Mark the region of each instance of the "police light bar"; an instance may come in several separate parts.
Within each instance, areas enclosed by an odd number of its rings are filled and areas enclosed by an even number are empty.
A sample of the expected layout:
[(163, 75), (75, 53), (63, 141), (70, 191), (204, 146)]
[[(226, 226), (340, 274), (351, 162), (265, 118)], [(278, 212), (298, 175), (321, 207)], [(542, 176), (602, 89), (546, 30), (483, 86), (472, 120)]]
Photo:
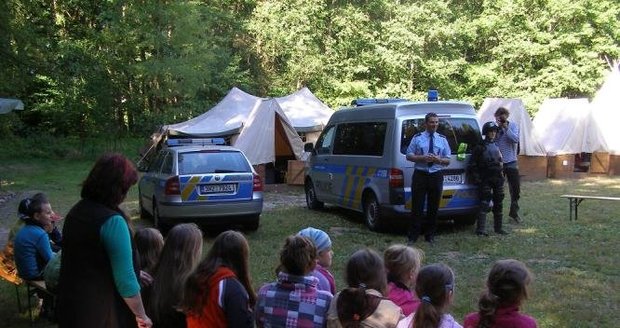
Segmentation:
[(409, 101), (407, 100), (409, 99), (399, 98), (360, 98), (352, 101), (351, 104), (353, 106), (360, 106), (376, 104), (392, 103)]
[(434, 89), (429, 89), (428, 94), (428, 101), (438, 101), (438, 97), (439, 95), (438, 90)]
[(225, 138), (186, 138), (188, 139), (182, 138), (184, 139), (168, 139), (165, 144), (170, 147), (178, 146), (197, 145), (225, 145)]

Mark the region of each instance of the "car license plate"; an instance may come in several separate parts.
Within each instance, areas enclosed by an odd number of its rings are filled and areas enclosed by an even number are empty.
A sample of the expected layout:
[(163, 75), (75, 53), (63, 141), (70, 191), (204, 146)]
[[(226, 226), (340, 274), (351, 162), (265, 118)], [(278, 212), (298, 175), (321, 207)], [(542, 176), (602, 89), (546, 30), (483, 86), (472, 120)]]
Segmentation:
[(236, 184), (203, 184), (205, 185), (200, 185), (200, 193), (203, 194), (226, 193), (234, 193), (236, 189)]
[(458, 184), (462, 183), (462, 175), (444, 175), (444, 183), (447, 183)]

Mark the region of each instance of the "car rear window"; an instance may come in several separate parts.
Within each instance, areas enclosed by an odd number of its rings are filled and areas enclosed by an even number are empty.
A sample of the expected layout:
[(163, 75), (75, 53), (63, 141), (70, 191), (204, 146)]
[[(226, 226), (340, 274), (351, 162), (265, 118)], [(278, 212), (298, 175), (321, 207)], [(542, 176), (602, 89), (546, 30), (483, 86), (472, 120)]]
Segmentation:
[[(481, 140), (481, 136), (478, 124), (475, 118), (453, 118), (439, 117), (439, 124), (437, 132), (443, 135), (447, 138), (452, 154), (457, 154), (459, 143), (465, 143), (468, 145), (466, 153), (471, 153), (471, 151)], [(425, 130), (424, 123), (424, 118), (407, 120), (403, 121), (401, 137), (401, 153), (405, 154), (406, 150), (414, 135)]]
[(178, 161), (179, 163), (179, 174), (183, 175), (192, 174), (225, 173), (247, 172), (251, 172), (251, 168), (243, 154), (237, 151), (198, 151), (194, 152), (180, 153)]

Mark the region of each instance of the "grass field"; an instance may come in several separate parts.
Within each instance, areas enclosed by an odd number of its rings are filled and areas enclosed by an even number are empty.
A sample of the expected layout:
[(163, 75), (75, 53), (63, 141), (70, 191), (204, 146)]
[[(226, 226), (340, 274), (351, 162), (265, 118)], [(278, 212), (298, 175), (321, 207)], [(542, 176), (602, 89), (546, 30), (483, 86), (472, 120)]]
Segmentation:
[[(457, 277), (455, 303), (450, 311), (460, 323), (464, 315), (476, 309), (477, 297), (482, 290), (487, 271), (496, 259), (514, 258), (525, 262), (535, 275), (531, 297), (522, 307), (525, 312), (537, 318), (540, 327), (615, 327), (620, 306), (620, 275), (618, 271), (620, 257), (618, 236), (620, 232), (620, 202), (608, 202), (587, 200), (580, 206), (579, 221), (568, 221), (568, 201), (557, 196), (567, 193), (619, 196), (620, 192), (620, 177), (603, 177), (578, 180), (548, 180), (523, 183), (521, 204), (524, 223), (520, 225), (506, 224), (509, 235), (504, 237), (477, 238), (473, 233), (473, 227), (461, 227), (448, 224), (441, 225), (437, 244), (432, 247), (425, 243), (417, 243), (425, 253), (424, 263), (443, 262), (453, 268)], [(404, 242), (405, 236), (397, 232), (375, 233), (367, 230), (358, 215), (330, 207), (318, 212), (308, 210), (301, 204), (292, 204), (262, 214), (260, 230), (247, 234), (251, 249), (251, 261), (253, 280), (256, 287), (274, 279), (274, 269), (277, 263), (277, 252), (286, 236), (308, 226), (324, 229), (332, 238), (335, 256), (332, 270), (337, 279), (337, 289), (344, 288), (343, 267), (349, 254), (362, 247), (371, 247), (381, 252), (390, 244)], [(64, 214), (79, 199), (79, 186), (93, 162), (88, 160), (25, 160), (6, 158), (0, 165), (1, 192), (42, 190), (48, 193), (57, 212)], [(4, 327), (28, 327), (27, 314), (17, 314), (14, 287), (4, 281), (0, 281), (0, 321)], [(125, 204), (126, 209), (137, 219), (137, 189), (133, 188)], [(214, 235), (206, 234), (207, 248)], [(136, 220), (139, 225), (150, 224)]]

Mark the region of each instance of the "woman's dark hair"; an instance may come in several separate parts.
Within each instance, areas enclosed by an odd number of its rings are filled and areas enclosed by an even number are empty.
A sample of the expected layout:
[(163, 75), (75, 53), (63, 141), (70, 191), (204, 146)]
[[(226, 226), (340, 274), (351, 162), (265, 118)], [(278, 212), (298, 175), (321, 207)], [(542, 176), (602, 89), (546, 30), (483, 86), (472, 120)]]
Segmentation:
[(495, 117), (505, 114), (505, 115), (509, 115), (509, 110), (504, 107), (498, 107), (494, 114)]
[(454, 289), (455, 278), (451, 269), (446, 265), (441, 263), (428, 265), (423, 267), (418, 274), (416, 282), (416, 293), (420, 298), (421, 302), (414, 315), (412, 328), (438, 328), (441, 321), (441, 317), (446, 306)]
[(532, 279), (532, 274), (522, 262), (512, 259), (498, 260), (492, 267), (487, 280), (487, 290), (481, 296), (478, 303), (480, 319), (478, 327), (483, 328), (488, 328), (493, 326), (494, 321), (497, 308), (500, 307), (514, 305), (520, 305), (523, 300), (527, 299), (528, 295), (527, 287)]
[(291, 275), (303, 276), (308, 274), (314, 267), (317, 257), (317, 251), (313, 241), (306, 237), (297, 235), (292, 235), (287, 237), (283, 246), (280, 252), (280, 268)]
[(381, 301), (381, 297), (367, 294), (365, 289), (374, 289), (385, 295), (387, 287), (387, 283), (384, 263), (382, 258), (376, 251), (366, 248), (354, 252), (350, 257), (346, 265), (346, 280), (349, 287), (345, 289), (339, 294), (336, 306), (339, 320), (343, 327), (359, 327), (362, 321), (374, 313)]
[(23, 220), (29, 218), (34, 219), (34, 213), (40, 213), (44, 204), (50, 203), (47, 197), (44, 193), (37, 193), (31, 197), (23, 199), (19, 204), (18, 209), (19, 218)]
[(203, 237), (202, 232), (195, 223), (186, 223), (174, 226), (167, 235), (160, 259), (156, 267), (153, 275), (154, 281), (147, 302), (146, 310), (148, 315), (157, 326), (166, 326), (167, 323), (161, 321), (171, 309), (178, 308), (183, 298), (183, 294), (187, 279), (191, 275), (198, 264), (202, 255)]
[(182, 305), (182, 309), (189, 313), (199, 314), (208, 300), (208, 281), (220, 266), (226, 267), (233, 271), (248, 293), (250, 306), (253, 307), (256, 303), (256, 294), (252, 286), (249, 268), (249, 246), (246, 239), (241, 233), (229, 230), (224, 232), (217, 236), (205, 259), (201, 261), (194, 273), (189, 276), (185, 285)]
[(121, 154), (115, 153), (103, 154), (96, 162), (85, 180), (82, 184), (81, 197), (101, 204), (122, 214), (128, 221), (128, 218), (118, 207), (124, 200), (128, 191), (138, 180), (138, 175), (133, 163)]
[(140, 269), (150, 274), (155, 273), (155, 268), (160, 259), (160, 255), (164, 246), (164, 240), (162, 235), (157, 229), (151, 228), (143, 228), (136, 231), (134, 239), (140, 263)]

